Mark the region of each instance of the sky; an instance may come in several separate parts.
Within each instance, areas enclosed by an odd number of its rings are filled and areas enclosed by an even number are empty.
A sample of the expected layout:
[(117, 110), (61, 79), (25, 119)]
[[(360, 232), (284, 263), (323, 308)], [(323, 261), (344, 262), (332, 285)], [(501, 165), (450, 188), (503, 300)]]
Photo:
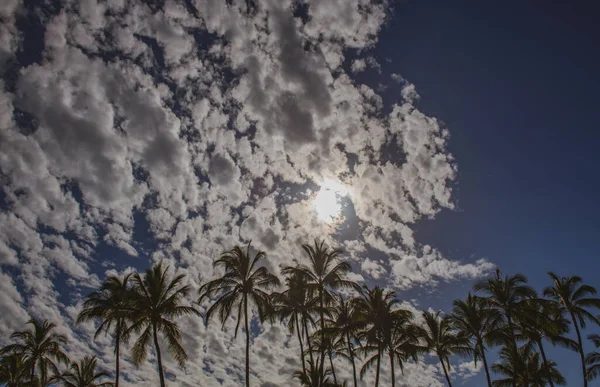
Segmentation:
[[(0, 344), (31, 316), (53, 320), (69, 338), (68, 352), (75, 358), (94, 352), (108, 370), (115, 362), (109, 337), (93, 341), (94, 326), (73, 324), (83, 298), (108, 275), (144, 269), (161, 259), (185, 274), (194, 290), (215, 275), (211, 264), (223, 250), (250, 240), (269, 255), (268, 266), (274, 273), (303, 256), (299, 245), (318, 237), (339, 248), (354, 267), (350, 278), (368, 286), (380, 285), (395, 289), (407, 308), (449, 310), (453, 299), (465, 296), (473, 283), (499, 267), (506, 273), (522, 272), (539, 291), (549, 283), (546, 271), (582, 275), (587, 283), (600, 287), (598, 255), (598, 141), (595, 113), (600, 76), (595, 68), (600, 55), (594, 7), (583, 2), (568, 5), (529, 0), (497, 3), (428, 1), (377, 2), (350, 0), (315, 2), (263, 1), (248, 15), (245, 1), (27, 1), (7, 0), (0, 7)], [(197, 317), (180, 319), (190, 360), (183, 371), (167, 358), (166, 365), (171, 385), (236, 386), (243, 380), (243, 339), (233, 337), (234, 320), (222, 330), (217, 322), (206, 326)], [(255, 325), (252, 352), (253, 384), (267, 387), (294, 383), (290, 377), (299, 367), (298, 344), (282, 325)], [(434, 357), (408, 366), (400, 382), (407, 386), (442, 386), (442, 375)], [(484, 382), (481, 367), (456, 357), (452, 376), (460, 386), (479, 386)], [(127, 385), (156, 385), (157, 375), (151, 361), (137, 368), (125, 360), (122, 367)], [(571, 385), (581, 383), (576, 355), (560, 350), (550, 351)], [(336, 363), (338, 375), (351, 375), (348, 363)]]

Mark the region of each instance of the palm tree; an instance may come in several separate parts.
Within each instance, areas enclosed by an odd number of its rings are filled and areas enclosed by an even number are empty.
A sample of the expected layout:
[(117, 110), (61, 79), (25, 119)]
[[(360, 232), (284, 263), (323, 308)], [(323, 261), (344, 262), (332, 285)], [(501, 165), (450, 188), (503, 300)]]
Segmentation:
[(570, 339), (565, 336), (569, 331), (569, 321), (564, 317), (564, 313), (559, 309), (554, 301), (534, 298), (524, 303), (518, 312), (516, 316), (519, 334), (537, 346), (545, 369), (547, 373), (547, 380), (551, 387), (555, 386), (550, 372), (551, 368), (544, 348), (543, 341), (548, 340), (553, 344), (577, 351), (579, 346), (574, 340)]
[(490, 374), (486, 356), (486, 344), (497, 331), (501, 322), (501, 317), (497, 310), (486, 308), (483, 302), (478, 298), (469, 293), (465, 300), (454, 300), (454, 307), (449, 317), (460, 335), (468, 337), (471, 341), (471, 346), (473, 353), (473, 358), (476, 366), (478, 359), (483, 361), (488, 387), (492, 386)]
[(94, 320), (100, 320), (101, 322), (96, 331), (94, 337), (95, 340), (101, 333), (107, 334), (112, 333), (114, 339), (116, 362), (115, 387), (119, 387), (120, 369), (120, 348), (122, 343), (127, 343), (129, 337), (128, 324), (131, 319), (131, 303), (132, 293), (130, 285), (130, 279), (132, 275), (131, 273), (124, 276), (122, 279), (116, 276), (109, 276), (101, 286), (100, 289), (89, 294), (84, 302), (83, 307), (77, 318), (77, 323), (81, 323)]
[(401, 373), (404, 374), (404, 363), (410, 359), (417, 363), (419, 354), (423, 353), (423, 348), (419, 343), (422, 330), (412, 322), (413, 318), (412, 313), (399, 315), (394, 322), (390, 337), (387, 341), (385, 349), (389, 355), (391, 370), (391, 386), (395, 387), (395, 363), (397, 362), (400, 368)]
[(324, 370), (320, 369), (318, 363), (320, 363), (318, 357), (316, 362), (309, 360), (308, 362), (308, 366), (306, 370), (298, 371), (294, 371), (294, 377), (299, 379), (302, 387), (338, 387), (338, 384), (329, 378), (331, 371), (329, 368)]
[(527, 278), (519, 273), (512, 276), (506, 276), (502, 277), (499, 269), (497, 269), (495, 277), (476, 284), (473, 290), (483, 292), (486, 296), (484, 300), (487, 307), (498, 311), (502, 313), (506, 319), (507, 327), (507, 339), (512, 349), (516, 351), (518, 346), (514, 323), (515, 315), (522, 304), (525, 300), (536, 297), (536, 291), (527, 284)]
[(237, 322), (235, 330), (236, 337), (242, 318), (245, 322), (246, 342), (246, 367), (245, 372), (246, 386), (250, 385), (249, 351), (250, 347), (249, 302), (253, 302), (257, 309), (261, 321), (268, 315), (272, 316), (270, 295), (268, 291), (280, 284), (279, 279), (268, 271), (266, 267), (258, 265), (261, 260), (267, 257), (263, 251), (257, 252), (252, 259), (250, 253), (250, 242), (244, 251), (239, 245), (228, 251), (224, 252), (218, 260), (214, 262), (213, 267), (223, 267), (225, 271), (224, 275), (203, 285), (199, 290), (199, 304), (205, 298), (219, 297), (206, 312), (206, 320), (209, 321), (212, 315), (217, 312), (223, 327), (234, 309), (237, 310)]
[[(597, 351), (590, 353), (586, 356), (586, 363), (589, 367), (587, 368), (587, 372), (588, 380), (592, 380), (596, 378), (600, 372), (600, 352)], [(596, 348), (600, 348), (600, 335), (594, 334), (588, 336), (588, 339), (592, 341)]]
[(467, 336), (453, 331), (452, 319), (444, 318), (440, 318), (440, 311), (434, 312), (427, 311), (422, 313), (425, 323), (425, 327), (422, 331), (422, 337), (425, 343), (425, 347), (430, 351), (435, 353), (438, 357), (440, 362), (449, 387), (452, 387), (448, 372), (450, 366), (449, 357), (454, 354), (465, 355), (471, 355), (472, 351), (469, 340)]
[[(308, 321), (315, 325), (310, 312), (315, 308), (315, 298), (309, 299), (306, 287), (306, 279), (297, 273), (295, 273), (286, 278), (287, 289), (280, 293), (276, 293), (272, 294), (273, 310), (275, 315), (279, 317), (281, 322), (287, 319), (287, 326), (290, 332), (296, 331), (300, 346), (302, 366), (304, 372), (306, 372), (306, 366), (303, 341), (304, 332), (307, 328)], [(312, 351), (309, 351), (310, 356), (312, 361)], [(310, 343), (310, 337), (306, 338)]]
[(566, 382), (563, 376), (558, 370), (555, 363), (552, 361), (548, 362), (548, 370), (540, 361), (540, 354), (532, 351), (532, 345), (526, 344), (515, 351), (509, 346), (505, 346), (500, 350), (499, 361), (493, 364), (492, 369), (496, 372), (506, 377), (496, 380), (491, 384), (495, 387), (522, 386), (525, 387), (545, 387), (547, 384), (549, 374), (553, 384), (564, 385)]
[(138, 273), (133, 274), (133, 296), (131, 306), (132, 322), (128, 332), (141, 333), (132, 348), (132, 360), (137, 366), (146, 359), (148, 346), (153, 338), (157, 361), (157, 365), (161, 387), (165, 385), (161, 351), (158, 339), (158, 332), (163, 333), (168, 345), (168, 352), (182, 367), (187, 359), (187, 355), (180, 343), (181, 333), (179, 328), (172, 319), (187, 315), (199, 315), (198, 311), (191, 306), (184, 304), (184, 299), (188, 296), (190, 289), (189, 285), (182, 285), (186, 275), (181, 274), (172, 279), (168, 274), (169, 266), (163, 269), (162, 261), (146, 271), (143, 277)]
[[(351, 270), (350, 264), (346, 261), (337, 261), (341, 250), (331, 250), (324, 245), (324, 241), (319, 242), (315, 238), (314, 246), (305, 243), (302, 247), (309, 260), (309, 265), (300, 264), (294, 267), (285, 267), (281, 272), (286, 275), (296, 273), (305, 277), (307, 281), (307, 287), (310, 292), (317, 295), (319, 304), (320, 326), (322, 335), (325, 335), (325, 306), (330, 304), (334, 298), (331, 290), (343, 287), (350, 287), (357, 288), (356, 283), (345, 279), (345, 274)], [(320, 369), (324, 369), (325, 347), (324, 348), (325, 341), (322, 337), (320, 352)]]
[(0, 384), (6, 385), (6, 387), (32, 387), (36, 385), (37, 380), (31, 381), (27, 381), (29, 369), (24, 366), (21, 356), (15, 354), (3, 356), (0, 360)]
[(85, 356), (80, 362), (73, 362), (70, 364), (69, 371), (64, 373), (57, 378), (64, 387), (109, 387), (115, 384), (112, 382), (104, 381), (99, 381), (99, 379), (110, 376), (109, 372), (103, 371), (96, 372), (96, 366), (97, 360), (95, 356)]
[(35, 383), (36, 378), (35, 373), (37, 367), (38, 372), (38, 379), (43, 386), (48, 379), (48, 370), (53, 374), (58, 374), (58, 368), (55, 362), (67, 364), (68, 358), (61, 348), (67, 341), (66, 336), (53, 332), (56, 325), (46, 320), (42, 321), (32, 318), (26, 323), (32, 325), (34, 329), (24, 331), (16, 332), (11, 335), (11, 339), (15, 339), (19, 342), (10, 344), (3, 348), (1, 355), (15, 355), (20, 356), (24, 366), (30, 371), (30, 382)]
[(570, 317), (575, 328), (578, 342), (578, 348), (580, 356), (584, 382), (584, 387), (587, 387), (587, 383), (586, 366), (582, 340), (580, 331), (580, 327), (585, 328), (588, 320), (600, 325), (600, 320), (587, 310), (591, 308), (600, 309), (600, 299), (593, 297), (597, 292), (595, 288), (589, 285), (582, 284), (582, 278), (578, 276), (560, 277), (552, 272), (547, 273), (553, 279), (553, 286), (545, 288), (543, 294), (548, 297), (557, 302)]
[(355, 350), (353, 342), (357, 342), (359, 333), (363, 325), (359, 318), (357, 309), (355, 307), (355, 303), (346, 299), (340, 295), (335, 296), (335, 303), (331, 309), (332, 316), (328, 321), (329, 329), (340, 344), (345, 344), (345, 353), (338, 353), (343, 356), (345, 355), (352, 364), (354, 386), (358, 387), (355, 359)]
[(365, 286), (361, 291), (359, 297), (355, 298), (352, 302), (357, 314), (357, 318), (363, 329), (360, 334), (360, 338), (365, 340), (366, 344), (360, 349), (364, 354), (374, 353), (371, 357), (366, 360), (360, 371), (361, 379), (369, 368), (375, 364), (376, 370), (375, 387), (379, 385), (381, 359), (384, 354), (384, 349), (390, 338), (393, 327), (394, 321), (403, 317), (409, 318), (412, 314), (411, 312), (396, 308), (398, 301), (393, 291), (385, 291), (379, 287), (369, 289)]

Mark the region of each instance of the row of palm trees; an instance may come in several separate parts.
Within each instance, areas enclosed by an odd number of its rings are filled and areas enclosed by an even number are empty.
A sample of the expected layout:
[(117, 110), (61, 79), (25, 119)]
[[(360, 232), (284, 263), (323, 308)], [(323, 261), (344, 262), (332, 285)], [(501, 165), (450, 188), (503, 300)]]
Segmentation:
[[(181, 332), (174, 319), (187, 315), (203, 316), (208, 325), (216, 315), (223, 326), (233, 317), (236, 321), (234, 336), (238, 334), (241, 323), (245, 334), (245, 385), (250, 386), (251, 319), (255, 310), (261, 323), (283, 322), (299, 341), (301, 368), (294, 375), (302, 385), (311, 387), (344, 386), (350, 382), (337, 377), (334, 360), (347, 361), (352, 367), (352, 381), (354, 386), (374, 367), (374, 385), (379, 386), (383, 361), (390, 365), (391, 386), (396, 386), (397, 368), (403, 374), (405, 364), (419, 361), (425, 354), (436, 355), (448, 386), (452, 387), (450, 359), (456, 355), (482, 362), (488, 386), (552, 386), (566, 384), (554, 361), (547, 358), (546, 345), (559, 345), (573, 350), (579, 355), (584, 386), (600, 373), (600, 351), (585, 355), (581, 330), (589, 323), (600, 325), (600, 319), (591, 312), (600, 309), (600, 299), (595, 297), (596, 289), (583, 283), (579, 276), (561, 277), (549, 272), (553, 284), (538, 295), (522, 275), (503, 276), (498, 269), (494, 276), (477, 284), (464, 300), (455, 300), (452, 312), (445, 315), (438, 311), (414, 313), (402, 304), (393, 291), (380, 288), (361, 287), (346, 278), (351, 269), (349, 263), (340, 259), (340, 251), (328, 248), (323, 242), (316, 241), (311, 245), (302, 245), (306, 260), (282, 268), (283, 282), (268, 270), (265, 252), (252, 252), (251, 246), (237, 246), (221, 255), (214, 263), (221, 276), (200, 286), (196, 307), (185, 302), (191, 290), (183, 274), (171, 276), (168, 268), (159, 263), (143, 274), (133, 273), (120, 277), (112, 276), (86, 298), (77, 319), (79, 323), (94, 321), (98, 324), (95, 335), (109, 334), (113, 337), (116, 359), (114, 386), (119, 386), (121, 347), (135, 337), (131, 350), (131, 360), (137, 366), (146, 360), (149, 348), (153, 346), (161, 387), (165, 387), (165, 382), (159, 334), (166, 340), (168, 353), (183, 367), (188, 355), (181, 344)], [(66, 386), (108, 386), (114, 383), (103, 381), (108, 374), (96, 371), (96, 358), (88, 357), (71, 364), (68, 371), (61, 372), (58, 365), (70, 363), (62, 348), (67, 338), (54, 332), (54, 324), (32, 320), (33, 330), (12, 334), (13, 343), (0, 350), (0, 382), (13, 386), (42, 385), (61, 383)], [(487, 358), (491, 348), (497, 348), (499, 360), (490, 366)], [(600, 348), (600, 335), (589, 335), (590, 340)], [(575, 340), (569, 337), (572, 328), (575, 332)]]

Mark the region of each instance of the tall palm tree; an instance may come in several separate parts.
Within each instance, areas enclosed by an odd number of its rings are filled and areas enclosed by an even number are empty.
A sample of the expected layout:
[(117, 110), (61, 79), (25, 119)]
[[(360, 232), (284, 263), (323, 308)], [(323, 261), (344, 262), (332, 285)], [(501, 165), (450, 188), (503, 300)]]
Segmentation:
[(32, 318), (26, 323), (33, 325), (31, 330), (15, 332), (10, 338), (19, 342), (10, 344), (3, 348), (1, 355), (16, 355), (21, 357), (23, 364), (30, 372), (30, 382), (34, 383), (36, 379), (35, 371), (38, 370), (38, 380), (43, 386), (48, 379), (49, 374), (58, 374), (58, 367), (56, 362), (67, 364), (69, 360), (67, 356), (63, 351), (61, 346), (66, 344), (67, 340), (66, 336), (53, 332), (57, 325), (46, 320), (42, 321)]
[(486, 354), (486, 344), (497, 331), (501, 322), (501, 316), (497, 310), (486, 308), (483, 302), (478, 298), (469, 293), (465, 300), (454, 300), (454, 307), (449, 317), (459, 334), (468, 337), (471, 341), (471, 345), (473, 352), (473, 358), (476, 366), (478, 360), (481, 359), (483, 363), (487, 381), (489, 387), (493, 386), (492, 385)]
[[(600, 372), (600, 354), (599, 350), (594, 352), (590, 353), (586, 356), (586, 363), (589, 367), (587, 368), (587, 372), (588, 380), (592, 380), (596, 378)], [(600, 348), (600, 335), (594, 334), (588, 336), (588, 339), (592, 341), (596, 348)]]
[(185, 305), (184, 300), (188, 296), (190, 289), (189, 285), (183, 285), (185, 274), (180, 274), (173, 278), (168, 274), (169, 266), (163, 268), (162, 261), (146, 271), (143, 277), (138, 273), (133, 274), (133, 293), (131, 307), (131, 314), (133, 319), (127, 332), (141, 333), (132, 348), (132, 360), (137, 366), (146, 359), (148, 347), (153, 339), (157, 361), (157, 365), (161, 387), (165, 386), (164, 374), (161, 351), (158, 338), (159, 331), (164, 335), (170, 355), (182, 366), (187, 359), (187, 355), (180, 343), (181, 333), (179, 328), (173, 319), (187, 315), (201, 315), (193, 306)]
[(564, 385), (566, 382), (563, 376), (558, 370), (554, 362), (548, 362), (548, 370), (540, 361), (540, 354), (533, 351), (531, 345), (527, 344), (514, 351), (510, 346), (505, 346), (500, 350), (499, 361), (493, 364), (492, 368), (495, 372), (505, 377), (496, 380), (491, 384), (495, 387), (521, 386), (526, 387), (543, 387), (547, 386), (547, 375), (550, 375), (553, 384)]
[(129, 337), (128, 324), (131, 319), (131, 307), (132, 292), (130, 282), (133, 273), (130, 273), (121, 278), (117, 276), (109, 276), (101, 286), (100, 289), (89, 294), (84, 302), (83, 307), (77, 318), (77, 323), (81, 323), (94, 320), (100, 320), (101, 322), (96, 331), (94, 336), (94, 340), (102, 333), (106, 334), (111, 333), (114, 339), (116, 363), (115, 380), (115, 387), (119, 387), (120, 369), (120, 349), (122, 343), (127, 343)]
[[(279, 318), (281, 322), (287, 319), (287, 326), (291, 334), (296, 331), (300, 346), (302, 366), (303, 372), (306, 372), (306, 365), (304, 351), (303, 336), (309, 322), (314, 323), (311, 314), (315, 306), (315, 298), (310, 299), (306, 287), (306, 279), (297, 273), (294, 273), (286, 278), (287, 289), (280, 293), (272, 293), (273, 311)], [(312, 351), (309, 351), (310, 356), (312, 360)], [(310, 342), (310, 337), (306, 339)]]
[(86, 356), (78, 362), (73, 362), (70, 364), (69, 371), (64, 373), (57, 378), (64, 387), (109, 387), (115, 384), (112, 382), (98, 380), (111, 376), (107, 371), (96, 371), (96, 366), (97, 360), (95, 356)]
[(393, 327), (389, 338), (386, 342), (385, 350), (389, 356), (391, 371), (391, 386), (395, 387), (395, 363), (398, 363), (401, 373), (404, 374), (404, 363), (410, 359), (417, 363), (418, 357), (424, 351), (419, 342), (422, 330), (413, 323), (413, 318), (412, 313), (407, 313), (398, 316), (393, 323)]
[(28, 370), (23, 363), (21, 356), (12, 354), (3, 356), (0, 360), (0, 383), (8, 387), (32, 387), (36, 385), (37, 380), (32, 381), (28, 380)]
[(352, 364), (354, 386), (358, 387), (355, 359), (355, 350), (354, 342), (358, 342), (358, 336), (363, 326), (359, 318), (357, 309), (355, 307), (355, 303), (350, 300), (345, 299), (342, 295), (338, 295), (334, 298), (336, 300), (331, 310), (332, 317), (328, 320), (329, 328), (338, 342), (345, 345), (345, 355)]
[(438, 357), (444, 373), (448, 386), (452, 387), (448, 372), (450, 368), (449, 358), (454, 354), (465, 355), (471, 355), (472, 351), (469, 340), (467, 336), (453, 331), (452, 319), (446, 318), (442, 318), (439, 311), (435, 312), (426, 311), (422, 313), (423, 318), (425, 322), (425, 327), (422, 331), (422, 337), (425, 343), (425, 347), (430, 351), (435, 353)]
[(497, 269), (494, 277), (478, 283), (474, 285), (474, 290), (486, 294), (484, 299), (487, 307), (494, 309), (502, 313), (506, 320), (507, 325), (506, 336), (512, 350), (516, 351), (518, 346), (514, 323), (515, 315), (523, 302), (536, 296), (536, 291), (527, 284), (527, 278), (520, 274), (502, 276), (500, 270)]
[(555, 387), (552, 377), (550, 363), (547, 358), (543, 343), (545, 339), (549, 341), (553, 344), (558, 345), (578, 352), (578, 344), (573, 340), (565, 336), (569, 331), (569, 321), (564, 317), (564, 313), (559, 309), (557, 304), (553, 301), (543, 299), (533, 298), (524, 303), (517, 313), (516, 318), (517, 325), (521, 336), (525, 338), (538, 347), (547, 376), (547, 380), (551, 387)]
[(548, 297), (557, 302), (570, 317), (575, 328), (578, 344), (584, 382), (584, 387), (587, 387), (587, 375), (584, 351), (580, 330), (580, 328), (586, 328), (586, 322), (591, 321), (600, 326), (600, 320), (591, 313), (588, 309), (600, 309), (600, 299), (593, 296), (597, 293), (596, 289), (590, 285), (582, 284), (582, 278), (578, 276), (560, 277), (552, 272), (547, 273), (552, 279), (553, 285), (544, 289), (543, 294)]
[(365, 286), (361, 291), (359, 297), (355, 298), (352, 302), (357, 314), (357, 319), (361, 323), (363, 328), (360, 334), (360, 338), (365, 340), (366, 344), (361, 348), (361, 352), (367, 354), (374, 353), (371, 357), (366, 360), (360, 371), (361, 379), (368, 369), (375, 365), (376, 369), (375, 387), (379, 385), (381, 359), (384, 355), (384, 348), (389, 341), (395, 320), (404, 316), (408, 318), (412, 315), (411, 312), (397, 308), (398, 301), (393, 291), (387, 291), (377, 287), (370, 289)]
[(249, 303), (253, 303), (258, 311), (259, 317), (262, 321), (267, 315), (272, 315), (270, 294), (267, 292), (281, 283), (275, 275), (271, 274), (265, 266), (259, 266), (261, 260), (266, 258), (266, 254), (262, 251), (257, 252), (252, 259), (250, 253), (251, 246), (249, 242), (245, 250), (238, 246), (223, 253), (219, 259), (213, 263), (214, 268), (223, 267), (224, 275), (203, 285), (199, 290), (198, 304), (205, 298), (211, 298), (218, 296), (211, 307), (206, 311), (206, 320), (209, 321), (214, 312), (218, 313), (220, 321), (224, 325), (233, 311), (237, 309), (237, 322), (235, 330), (236, 337), (242, 318), (245, 322), (246, 342), (246, 367), (245, 372), (246, 386), (250, 386), (250, 367), (249, 362), (250, 338), (249, 315)]
[[(350, 264), (346, 261), (339, 261), (338, 257), (341, 252), (340, 250), (331, 249), (324, 245), (324, 241), (319, 242), (315, 238), (314, 245), (304, 244), (302, 247), (309, 260), (309, 265), (301, 264), (294, 267), (285, 267), (282, 271), (283, 274), (290, 274), (297, 273), (305, 277), (307, 281), (307, 289), (318, 296), (321, 334), (325, 335), (325, 307), (333, 301), (333, 294), (331, 290), (343, 287), (352, 287), (357, 288), (357, 284), (344, 278), (351, 269)], [(322, 337), (320, 352), (320, 369), (324, 369), (325, 349), (325, 341)]]

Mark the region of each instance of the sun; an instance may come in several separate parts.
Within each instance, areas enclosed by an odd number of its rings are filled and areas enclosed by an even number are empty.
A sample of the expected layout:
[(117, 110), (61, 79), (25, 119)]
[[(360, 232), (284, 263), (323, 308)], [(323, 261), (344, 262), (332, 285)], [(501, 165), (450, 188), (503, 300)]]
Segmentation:
[(314, 203), (318, 219), (326, 223), (331, 223), (340, 218), (342, 209), (340, 201), (341, 197), (346, 196), (348, 193), (347, 189), (338, 182), (333, 180), (327, 179), (320, 185), (320, 189), (314, 200)]

